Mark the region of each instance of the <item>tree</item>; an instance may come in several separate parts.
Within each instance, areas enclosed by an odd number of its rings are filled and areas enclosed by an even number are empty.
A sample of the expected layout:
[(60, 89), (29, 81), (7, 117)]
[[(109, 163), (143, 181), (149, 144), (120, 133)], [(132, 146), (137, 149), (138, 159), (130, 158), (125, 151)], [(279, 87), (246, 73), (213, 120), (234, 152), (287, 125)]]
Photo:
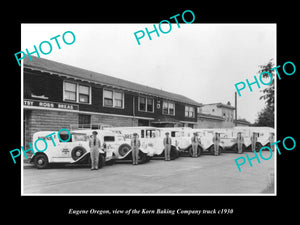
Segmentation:
[[(275, 70), (271, 71), (271, 70), (274, 66), (274, 64), (273, 59), (269, 59), (271, 60), (265, 65), (261, 65), (259, 66), (260, 70), (259, 69), (258, 74), (261, 74), (262, 72), (267, 71), (272, 75), (272, 82), (266, 88), (261, 91), (264, 95), (260, 96), (260, 101), (261, 99), (265, 100), (266, 106), (262, 111), (258, 113), (258, 117), (254, 125), (257, 126), (265, 126), (274, 127), (274, 92), (275, 94), (274, 87), (274, 82)], [(267, 78), (270, 79), (268, 74), (264, 72), (263, 77), (263, 78)]]

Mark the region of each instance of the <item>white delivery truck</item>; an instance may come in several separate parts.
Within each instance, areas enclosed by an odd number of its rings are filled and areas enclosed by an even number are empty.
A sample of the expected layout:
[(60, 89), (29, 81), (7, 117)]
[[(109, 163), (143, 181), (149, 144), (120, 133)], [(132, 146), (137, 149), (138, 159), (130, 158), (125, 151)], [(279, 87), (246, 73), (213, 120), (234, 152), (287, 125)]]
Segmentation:
[[(90, 164), (90, 154), (89, 139), (92, 134), (92, 130), (70, 130), (71, 137), (67, 134), (60, 133), (60, 140), (57, 133), (50, 136), (48, 135), (54, 132), (52, 131), (42, 131), (34, 133), (33, 138), (33, 143), (38, 139), (44, 139), (47, 144), (48, 148), (43, 152), (36, 152), (35, 155), (32, 155), (30, 162), (34, 163), (35, 166), (40, 169), (45, 168), (50, 164), (56, 163), (69, 164)], [(99, 159), (99, 168), (103, 167), (106, 162), (112, 162), (115, 157), (113, 153), (117, 145), (118, 140), (121, 141), (125, 140), (120, 135), (119, 137), (114, 133), (109, 131), (101, 130), (97, 130), (98, 134), (97, 136), (100, 140), (102, 145), (100, 150)], [(43, 149), (44, 147), (38, 145), (45, 145), (40, 140), (37, 144), (37, 149)], [(69, 141), (62, 142), (67, 139)], [(54, 141), (55, 147), (53, 144)], [(52, 141), (51, 136), (53, 139)]]

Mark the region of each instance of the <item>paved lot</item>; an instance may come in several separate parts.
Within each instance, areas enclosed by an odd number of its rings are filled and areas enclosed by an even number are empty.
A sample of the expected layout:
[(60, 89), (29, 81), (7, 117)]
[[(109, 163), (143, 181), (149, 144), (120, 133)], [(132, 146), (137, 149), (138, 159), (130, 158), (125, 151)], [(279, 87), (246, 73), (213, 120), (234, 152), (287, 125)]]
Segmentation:
[[(262, 160), (259, 165), (256, 160), (252, 160), (253, 167), (250, 167), (248, 162), (241, 167), (242, 171), (238, 171), (234, 159), (241, 156), (245, 156), (246, 152), (241, 155), (231, 153), (224, 153), (220, 156), (204, 155), (198, 158), (182, 157), (172, 161), (156, 160), (152, 160), (145, 164), (134, 166), (129, 163), (118, 163), (114, 165), (105, 167), (97, 171), (90, 171), (89, 167), (77, 166), (68, 167), (64, 166), (41, 170), (31, 167), (26, 166), (23, 170), (23, 194), (117, 194), (145, 194), (149, 193), (154, 194), (209, 194), (213, 193), (222, 194), (234, 194), (261, 193), (267, 186), (271, 179), (274, 169), (274, 158), (266, 161)], [(264, 152), (266, 159), (270, 152)], [(253, 152), (248, 155), (254, 156)]]

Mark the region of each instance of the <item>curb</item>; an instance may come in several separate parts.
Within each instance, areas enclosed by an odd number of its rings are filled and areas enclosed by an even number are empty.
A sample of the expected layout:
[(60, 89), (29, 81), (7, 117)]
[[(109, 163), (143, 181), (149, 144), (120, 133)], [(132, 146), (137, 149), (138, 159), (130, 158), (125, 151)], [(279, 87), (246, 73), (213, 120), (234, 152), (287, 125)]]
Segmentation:
[(29, 163), (25, 162), (23, 162), (23, 169), (25, 169), (34, 168), (34, 164)]

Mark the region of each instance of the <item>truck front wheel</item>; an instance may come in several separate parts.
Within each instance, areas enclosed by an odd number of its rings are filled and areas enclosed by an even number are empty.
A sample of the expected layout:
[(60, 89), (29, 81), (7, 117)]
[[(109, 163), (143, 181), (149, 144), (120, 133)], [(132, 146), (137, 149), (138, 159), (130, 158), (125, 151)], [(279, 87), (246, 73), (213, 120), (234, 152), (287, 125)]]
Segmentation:
[(35, 167), (37, 167), (39, 169), (43, 169), (47, 168), (48, 164), (49, 164), (48, 162), (48, 158), (45, 154), (41, 153), (39, 154), (37, 154), (34, 159), (34, 163)]

